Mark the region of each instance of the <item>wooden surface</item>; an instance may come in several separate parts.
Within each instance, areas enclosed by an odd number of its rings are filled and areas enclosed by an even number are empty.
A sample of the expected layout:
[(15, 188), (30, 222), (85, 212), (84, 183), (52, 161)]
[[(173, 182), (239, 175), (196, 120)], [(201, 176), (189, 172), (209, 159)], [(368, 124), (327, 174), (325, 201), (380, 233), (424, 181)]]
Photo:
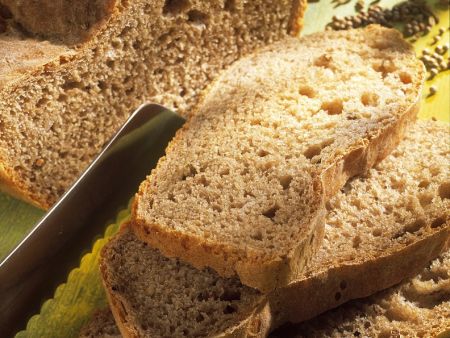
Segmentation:
[[(81, 260), (80, 267), (72, 271), (68, 277), (67, 283), (62, 285), (56, 290), (54, 298), (47, 301), (43, 304), (40, 314), (33, 316), (28, 323), (26, 330), (19, 332), (16, 337), (77, 337), (80, 328), (97, 308), (106, 307), (105, 296), (100, 281), (98, 270), (98, 257), (99, 251), (106, 241), (117, 229), (120, 222), (128, 216), (128, 211), (124, 210), (118, 215), (116, 224), (105, 226), (105, 235), (99, 234), (100, 239), (96, 241), (91, 253), (85, 255)], [(4, 257), (24, 236), (43, 214), (42, 211), (0, 193), (0, 258)], [(427, 81), (424, 92), (420, 114), (420, 118), (427, 119), (433, 117), (445, 121), (450, 121), (450, 105), (449, 101), (450, 83), (450, 71), (439, 74), (433, 81)], [(322, 30), (333, 15), (341, 16), (354, 13), (355, 0), (335, 9), (330, 0), (322, 0), (309, 5), (305, 20), (304, 34)], [(422, 48), (431, 48), (430, 43), (432, 36), (436, 34), (439, 27), (435, 27), (429, 35), (418, 40), (414, 45), (419, 55)], [(448, 10), (441, 8), (434, 8), (440, 19), (440, 26), (449, 27), (449, 15)], [(438, 88), (438, 93), (431, 97), (426, 97), (431, 83)], [(383, 0), (378, 4), (389, 7), (398, 1)], [(441, 44), (449, 41), (449, 33), (448, 28), (441, 40)], [(437, 1), (429, 1), (433, 4)]]

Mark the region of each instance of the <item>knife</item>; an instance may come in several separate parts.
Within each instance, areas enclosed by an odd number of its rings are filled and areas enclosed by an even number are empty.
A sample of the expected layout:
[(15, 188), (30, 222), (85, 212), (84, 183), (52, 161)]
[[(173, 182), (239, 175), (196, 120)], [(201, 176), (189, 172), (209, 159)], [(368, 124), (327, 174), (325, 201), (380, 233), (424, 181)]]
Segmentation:
[(137, 190), (139, 185), (156, 165), (158, 158), (162, 156), (169, 141), (185, 121), (173, 111), (156, 104), (142, 104), (127, 120), (80, 177), (34, 227), (20, 243), (0, 262), (0, 330), (2, 337), (7, 337), (25, 327), (28, 318), (39, 311), (43, 301), (53, 296), (56, 287), (66, 280), (69, 272), (79, 265), (82, 254), (90, 250), (96, 236), (103, 233), (108, 220), (112, 220), (120, 209), (126, 206), (129, 200)]

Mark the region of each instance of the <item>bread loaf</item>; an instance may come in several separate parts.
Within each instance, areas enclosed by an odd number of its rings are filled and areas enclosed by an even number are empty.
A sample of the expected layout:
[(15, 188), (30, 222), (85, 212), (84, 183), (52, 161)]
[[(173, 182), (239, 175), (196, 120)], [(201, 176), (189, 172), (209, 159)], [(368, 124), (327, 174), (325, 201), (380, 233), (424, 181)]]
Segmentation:
[(1, 10), (0, 33), (0, 188), (43, 208), (51, 206), (79, 175), (135, 108), (145, 101), (151, 101), (165, 105), (186, 117), (201, 90), (225, 67), (241, 56), (257, 48), (286, 36), (289, 31), (298, 34), (307, 0), (256, 1), (228, 0), (203, 1), (197, 0), (150, 0), (39, 1), (1, 0), (11, 11)]
[(398, 31), (375, 26), (359, 30), (317, 33), (300, 39), (285, 39), (235, 63), (210, 86), (195, 114), (169, 145), (166, 156), (160, 160), (156, 168), (139, 189), (133, 209), (134, 229), (139, 237), (168, 256), (176, 256), (198, 267), (209, 266), (225, 277), (238, 276), (244, 284), (266, 292), (288, 284), (298, 278), (315, 249), (312, 245), (314, 233), (322, 226), (322, 201), (327, 200), (344, 185), (349, 177), (365, 172), (390, 152), (401, 138), (406, 126), (415, 119), (424, 75), (422, 63), (416, 59), (411, 46), (404, 41)]
[[(264, 337), (269, 330), (285, 323), (305, 321), (350, 300), (371, 295), (417, 274), (441, 253), (449, 239), (450, 227), (450, 178), (448, 168), (450, 153), (447, 142), (448, 124), (419, 121), (395, 151), (377, 166), (369, 171), (366, 177), (352, 179), (329, 203), (329, 212), (327, 217), (325, 238), (319, 251), (304, 274), (286, 287), (265, 295), (243, 285), (235, 279), (223, 279), (210, 269), (199, 271), (178, 260), (164, 258), (155, 250), (143, 244), (129, 234), (121, 234), (103, 249), (101, 261), (103, 279), (110, 303), (124, 336), (155, 336), (156, 318), (164, 318), (167, 327), (173, 324), (178, 333), (192, 326), (202, 325), (203, 320), (214, 320), (218, 323), (228, 322), (221, 330), (225, 336), (234, 332), (246, 333), (253, 327), (251, 332), (258, 337)], [(212, 317), (208, 316), (197, 323), (193, 315), (181, 324), (169, 321), (186, 316), (186, 309), (198, 311), (209, 304), (214, 309)], [(231, 303), (218, 300), (216, 285), (233, 285), (236, 297), (226, 300)], [(164, 308), (167, 301), (171, 316), (147, 316), (149, 307)], [(234, 316), (217, 317), (219, 307), (229, 305), (235, 309)], [(202, 276), (206, 280), (216, 280), (210, 288), (196, 280)], [(432, 319), (434, 310), (431, 306), (427, 316)], [(203, 336), (211, 336), (218, 331), (207, 331)], [(179, 269), (185, 271), (184, 278), (180, 277)], [(175, 306), (169, 297), (174, 297), (177, 301)], [(167, 273), (168, 266), (177, 268)], [(181, 301), (181, 294), (189, 295)], [(252, 301), (254, 308), (250, 309)]]

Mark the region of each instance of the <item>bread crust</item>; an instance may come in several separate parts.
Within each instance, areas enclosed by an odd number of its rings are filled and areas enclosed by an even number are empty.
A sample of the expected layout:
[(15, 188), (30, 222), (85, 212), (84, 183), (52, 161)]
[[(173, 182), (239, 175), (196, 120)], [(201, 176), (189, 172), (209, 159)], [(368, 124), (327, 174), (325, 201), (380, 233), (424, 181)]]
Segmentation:
[[(324, 211), (319, 211), (317, 203), (315, 212), (310, 221), (311, 227), (305, 239), (300, 238), (297, 246), (282, 259), (267, 261), (257, 260), (253, 252), (246, 253), (246, 262), (242, 261), (236, 248), (206, 240), (197, 236), (167, 229), (161, 224), (149, 224), (139, 215), (138, 206), (139, 201), (149, 189), (150, 183), (156, 178), (153, 172), (141, 185), (135, 199), (132, 210), (133, 220), (133, 229), (139, 238), (162, 251), (167, 256), (180, 258), (199, 268), (206, 266), (211, 267), (224, 277), (238, 276), (242, 283), (266, 293), (278, 287), (285, 286), (297, 279), (305, 264), (301, 259), (302, 255), (308, 261), (310, 256), (319, 247), (307, 247), (302, 249), (302, 245), (308, 246), (308, 242), (312, 237), (314, 231), (318, 231), (324, 219)], [(323, 196), (320, 197), (322, 206), (340, 189), (350, 177), (367, 172), (373, 166), (384, 158), (396, 147), (403, 137), (406, 130), (416, 119), (420, 104), (421, 88), (423, 84), (425, 71), (422, 62), (417, 62), (415, 66), (418, 80), (415, 86), (412, 103), (401, 112), (396, 119), (378, 130), (376, 134), (370, 136), (330, 163), (325, 163), (320, 169), (319, 174), (322, 187), (315, 190), (319, 193), (323, 190)], [(181, 139), (190, 127), (189, 121), (178, 132), (167, 148), (166, 153), (177, 146), (177, 140)], [(207, 89), (198, 104), (194, 114), (198, 112), (210, 90), (219, 80), (215, 80)], [(367, 30), (377, 30), (379, 26), (369, 26)], [(157, 167), (167, 160), (163, 157)], [(389, 33), (400, 37), (398, 33), (389, 31)]]
[[(275, 328), (287, 322), (296, 323), (310, 319), (326, 311), (336, 307), (350, 300), (370, 296), (376, 292), (390, 287), (417, 274), (432, 260), (445, 250), (445, 246), (450, 234), (450, 219), (446, 224), (436, 231), (432, 231), (411, 244), (392, 252), (383, 252), (380, 256), (372, 257), (359, 263), (338, 265), (314, 275), (295, 282), (286, 287), (272, 293), (268, 296), (274, 316), (273, 321)], [(340, 285), (344, 280), (347, 286), (343, 289)], [(305, 303), (308, 306), (300, 306)]]
[(304, 16), (307, 9), (308, 4), (308, 0), (294, 0), (292, 7), (291, 16), (290, 21), (289, 19), (290, 33), (293, 36), (298, 36), (303, 28)]
[(15, 20), (21, 24), (28, 32), (50, 38), (60, 40), (67, 44), (73, 44), (82, 43), (88, 40), (100, 30), (104, 27), (104, 25), (117, 7), (118, 0), (87, 0), (82, 1), (60, 0), (44, 0), (31, 2), (12, 0), (3, 0), (3, 4), (8, 7), (12, 13)]
[[(370, 140), (365, 144), (359, 147), (356, 147), (340, 158), (330, 166), (324, 169), (322, 176), (322, 180), (325, 191), (325, 199), (328, 200), (338, 192), (348, 179), (354, 176), (366, 173), (371, 168), (391, 153), (401, 141), (409, 127), (416, 121), (420, 106), (420, 98), (421, 89), (417, 90), (418, 95), (413, 103), (399, 118), (396, 122), (388, 125)], [(418, 69), (419, 73), (423, 79), (424, 69)]]
[[(85, 32), (81, 29), (79, 37), (76, 32), (65, 27), (59, 27), (60, 31), (48, 31), (48, 27), (45, 22), (35, 21), (35, 12), (39, 10), (42, 15), (41, 7), (36, 7), (25, 5), (15, 0), (7, 0), (7, 4), (15, 8), (13, 12), (18, 15), (24, 7), (26, 11), (22, 17), (25, 21), (29, 19), (34, 27), (30, 26), (29, 30), (46, 36), (61, 37), (69, 37), (64, 42), (52, 43), (36, 39), (26, 38), (21, 35), (16, 38), (13, 31), (1, 35), (0, 44), (0, 102), (4, 98), (9, 97), (31, 82), (35, 77), (44, 76), (51, 81), (53, 77), (51, 74), (73, 69), (77, 71), (76, 62), (85, 59), (88, 50), (95, 50), (103, 37), (110, 39), (114, 36), (118, 36), (120, 32), (119, 23), (123, 17), (122, 13), (126, 7), (130, 5), (129, 1), (109, 0), (96, 0), (95, 5), (106, 15), (101, 15), (95, 23)], [(7, 192), (40, 208), (48, 210), (54, 202), (52, 197), (33, 194), (30, 190), (30, 186), (13, 167), (7, 167), (8, 159), (0, 150), (0, 162), (3, 166), (0, 171), (0, 189)], [(304, 11), (305, 0), (292, 0), (291, 21), (300, 22)], [(51, 6), (45, 10), (44, 17), (54, 17), (57, 13), (48, 10), (57, 3), (52, 0), (47, 0), (43, 2)], [(73, 10), (82, 12), (85, 10), (75, 4)], [(299, 27), (296, 27), (295, 36), (299, 31)], [(68, 0), (59, 0), (58, 3), (63, 3)], [(90, 5), (95, 1), (85, 2)], [(12, 43), (7, 43), (10, 37)], [(8, 62), (2, 62), (4, 58)], [(14, 7), (17, 2), (18, 8)]]
[[(283, 257), (275, 257), (269, 260), (261, 261), (260, 251), (247, 250), (247, 261), (241, 261), (238, 256), (239, 248), (204, 239), (195, 235), (178, 233), (174, 231), (169, 231), (159, 224), (148, 224), (137, 216), (137, 197), (132, 208), (133, 220), (131, 224), (134, 231), (139, 238), (160, 250), (166, 257), (178, 257), (183, 260), (188, 261), (198, 269), (208, 266), (214, 268), (220, 275), (227, 277), (238, 276), (242, 283), (256, 288), (263, 292), (268, 292), (281, 285), (285, 285), (294, 280), (296, 275), (305, 268), (307, 263), (320, 246), (320, 242), (313, 241), (314, 238), (320, 238), (323, 231), (325, 215), (324, 203), (321, 198), (316, 202), (313, 213), (310, 219), (306, 220), (310, 225), (308, 235), (298, 241), (298, 245)], [(313, 183), (317, 186), (319, 195), (321, 196), (321, 186), (317, 180)], [(146, 185), (142, 184), (137, 196), (145, 190)], [(315, 245), (310, 245), (311, 241)]]
[[(111, 284), (106, 261), (107, 257), (105, 246), (101, 251), (100, 266), (100, 271), (102, 278), (102, 282), (105, 289), (112, 314), (121, 333), (124, 338), (136, 338), (140, 337), (138, 326), (127, 313), (128, 302), (119, 292), (115, 291)], [(229, 328), (224, 332), (217, 334), (211, 337), (224, 338), (264, 337), (267, 336), (272, 326), (272, 313), (267, 299), (261, 296), (260, 300), (250, 315), (243, 319), (236, 325)], [(122, 225), (120, 231), (116, 236), (119, 237), (121, 233), (128, 231), (129, 223)]]

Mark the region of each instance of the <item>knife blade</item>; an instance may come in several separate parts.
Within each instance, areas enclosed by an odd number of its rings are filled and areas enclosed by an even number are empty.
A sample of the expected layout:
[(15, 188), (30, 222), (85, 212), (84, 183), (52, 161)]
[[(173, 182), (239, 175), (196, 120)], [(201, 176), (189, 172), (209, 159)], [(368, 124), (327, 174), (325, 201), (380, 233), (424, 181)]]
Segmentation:
[(172, 111), (162, 106), (154, 104), (144, 104), (137, 109), (122, 126), (80, 177), (60, 199), (43, 217), (26, 236), (0, 263), (0, 331), (3, 336), (8, 336), (24, 327), (29, 316), (39, 311), (42, 302), (52, 296), (56, 287), (66, 279), (69, 272), (78, 265), (82, 254), (91, 248), (95, 237), (103, 232), (108, 220), (113, 219), (119, 209), (125, 207), (140, 183), (156, 164), (158, 158), (162, 156), (169, 141), (185, 121)]

